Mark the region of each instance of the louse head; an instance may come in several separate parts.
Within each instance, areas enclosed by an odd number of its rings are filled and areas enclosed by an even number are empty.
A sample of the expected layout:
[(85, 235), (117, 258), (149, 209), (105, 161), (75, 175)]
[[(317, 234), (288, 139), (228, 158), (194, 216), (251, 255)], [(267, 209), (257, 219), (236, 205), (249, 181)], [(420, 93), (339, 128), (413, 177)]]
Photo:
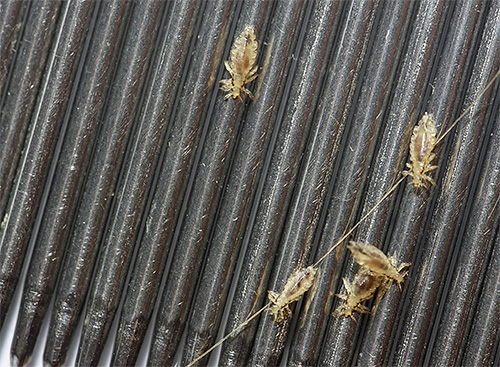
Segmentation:
[(273, 316), (273, 320), (279, 324), (282, 324), (283, 322), (291, 317), (291, 309), (286, 305), (282, 307), (280, 307), (277, 305), (272, 305), (269, 310), (270, 314)]
[(233, 99), (234, 99), (238, 98), (240, 102), (242, 102), (243, 104), (243, 100), (241, 96), (241, 90), (239, 88), (235, 87), (233, 87), (232, 94)]
[(403, 171), (403, 175), (412, 177), (412, 180), (408, 182), (408, 185), (413, 185), (415, 189), (416, 194), (420, 188), (424, 188), (425, 190), (429, 190), (430, 187), (427, 184), (427, 182), (434, 186), (436, 185), (435, 181), (429, 176), (424, 174), (416, 175), (414, 174), (410, 171)]
[(355, 311), (351, 307), (345, 304), (341, 304), (332, 314), (332, 316), (337, 317), (344, 315), (342, 316), (346, 317), (350, 317), (354, 322), (358, 322), (357, 321), (354, 317), (353, 312)]

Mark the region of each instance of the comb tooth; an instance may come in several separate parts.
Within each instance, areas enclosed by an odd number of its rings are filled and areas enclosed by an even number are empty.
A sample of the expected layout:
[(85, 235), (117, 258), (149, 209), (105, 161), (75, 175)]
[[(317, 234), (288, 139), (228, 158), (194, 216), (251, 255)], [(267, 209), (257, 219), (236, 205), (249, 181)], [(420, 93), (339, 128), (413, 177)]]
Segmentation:
[(31, 1), (0, 1), (0, 328), (0, 366), (123, 365), (357, 365), (500, 365), (497, 340), (500, 328), (499, 277), (500, 127), (497, 98), (500, 75), (500, 3), (476, 0), (457, 4), (447, 1), (408, 2), (316, 0), (272, 1), (241, 0)]

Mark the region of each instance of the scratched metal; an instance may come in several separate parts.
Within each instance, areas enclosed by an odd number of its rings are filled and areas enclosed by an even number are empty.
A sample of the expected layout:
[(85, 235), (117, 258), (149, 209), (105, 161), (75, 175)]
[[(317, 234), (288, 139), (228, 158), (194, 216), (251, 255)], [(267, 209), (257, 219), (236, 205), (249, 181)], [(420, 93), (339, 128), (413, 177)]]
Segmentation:
[[(0, 163), (1, 267), (14, 276), (4, 279), (3, 329), (0, 334), (0, 365), (27, 363), (35, 365), (186, 365), (267, 303), (267, 290), (279, 292), (295, 268), (313, 264), (403, 176), (412, 129), (425, 111), (434, 115), (439, 137), (484, 88), (500, 67), (500, 2), (475, 0), (461, 4), (443, 0), (426, 2), (238, 0), (200, 1), (70, 2), (45, 0), (3, 2), (0, 8)], [(334, 294), (343, 293), (341, 277), (351, 278), (358, 268), (342, 244), (318, 265), (317, 282), (292, 308), (293, 316), (279, 327), (266, 310), (197, 365), (253, 366), (258, 365), (494, 365), (499, 363), (499, 194), (499, 102), (497, 81), (435, 149), (437, 170), (430, 173), (438, 185), (416, 191), (405, 179), (348, 239), (370, 242), (401, 262), (413, 263), (401, 289), (393, 285), (373, 315), (355, 315), (358, 321), (331, 315), (340, 300)], [(253, 26), (259, 43), (257, 79), (248, 86), (256, 100), (225, 100), (218, 81), (229, 78), (224, 66), (235, 38), (245, 26)], [(78, 9), (84, 11), (75, 19), (73, 32), (58, 32)], [(44, 317), (52, 301), (53, 313)], [(88, 303), (85, 326), (83, 308)]]

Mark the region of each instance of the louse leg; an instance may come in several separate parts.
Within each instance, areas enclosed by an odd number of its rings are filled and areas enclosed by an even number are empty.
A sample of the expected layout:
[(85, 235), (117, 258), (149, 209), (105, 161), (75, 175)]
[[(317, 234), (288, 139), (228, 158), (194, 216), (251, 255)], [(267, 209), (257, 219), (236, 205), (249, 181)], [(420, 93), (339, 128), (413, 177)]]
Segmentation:
[[(374, 305), (373, 305), (371, 313), (374, 315), (381, 301), (385, 296), (388, 292), (391, 286), (392, 281), (386, 280), (382, 282), (377, 291), (377, 295), (376, 296)], [(400, 286), (398, 282), (398, 285), (401, 292), (401, 288)]]
[(243, 87), (243, 91), (250, 97), (250, 99), (254, 100), (255, 99), (252, 93), (252, 91), (251, 93), (248, 89), (244, 88)]
[(268, 297), (272, 303), (276, 305), (279, 296), (280, 295), (275, 292), (271, 290), (269, 290), (268, 293)]
[(230, 74), (233, 80), (234, 80), (235, 76), (234, 72), (230, 65), (228, 61), (224, 61), (224, 64), (227, 70)]
[[(411, 263), (401, 263), (398, 268), (395, 257), (391, 256), (389, 259), (393, 265), (397, 270), (397, 272), (401, 275), (402, 279), (401, 281), (396, 281), (400, 292), (401, 290), (402, 292), (402, 287), (401, 285), (404, 281), (404, 279), (407, 275), (408, 274)], [(387, 286), (388, 289), (390, 286), (390, 282)], [(380, 285), (384, 287), (384, 284)]]
[(353, 292), (351, 285), (351, 283), (344, 277), (342, 278), (344, 286), (347, 292), (347, 294), (349, 294)]
[(367, 307), (360, 304), (358, 304), (353, 308), (352, 308), (346, 305), (342, 305), (334, 312), (334, 316), (339, 316), (343, 314), (346, 317), (350, 317), (357, 324), (357, 320), (354, 316), (354, 311), (359, 313), (362, 314), (370, 314), (370, 309)]
[(339, 294), (335, 294), (335, 296), (345, 301), (346, 299), (347, 301), (347, 296), (345, 295)]
[(408, 274), (409, 270), (410, 266), (411, 268), (411, 263), (402, 263), (397, 269), (399, 273), (403, 276), (403, 279)]
[(425, 170), (425, 172), (429, 172), (437, 169), (439, 167), (437, 166), (430, 166), (429, 168)]
[(231, 91), (233, 87), (231, 79), (225, 79), (220, 81), (221, 85), (220, 89), (224, 91)]
[(363, 305), (359, 304), (355, 307), (355, 311), (358, 311), (356, 312), (361, 313), (370, 314), (371, 312), (369, 308)]
[(287, 319), (291, 317), (292, 313), (291, 314), (291, 309), (286, 304), (284, 307), (280, 308), (277, 307), (274, 311), (274, 313), (272, 309), (270, 311), (271, 315), (273, 315), (273, 320), (279, 324), (280, 324)]
[(422, 182), (423, 180), (422, 186), (426, 189), (428, 189), (428, 186), (424, 184), (426, 183), (424, 182), (428, 182), (430, 183), (434, 186), (436, 186), (436, 184), (435, 182), (430, 176), (426, 175), (422, 175)]
[(423, 174), (436, 170), (439, 167), (437, 166), (427, 166), (429, 167), (425, 167), (423, 171)]
[(250, 83), (251, 82), (257, 78), (258, 74), (256, 74), (256, 70), (257, 72), (256, 68), (255, 70), (252, 70), (249, 75), (248, 75), (246, 80), (245, 83), (246, 84)]
[(437, 186), (436, 185), (435, 181), (429, 176), (424, 174), (426, 173), (434, 170), (438, 168), (438, 166), (431, 166), (425, 169), (418, 175), (414, 174), (411, 170), (412, 170), (412, 166), (411, 165), (407, 163), (408, 168), (410, 168), (410, 171), (404, 170), (406, 171), (402, 171), (403, 176), (407, 177), (408, 176), (409, 176), (413, 178), (409, 183), (408, 181), (408, 185), (414, 185), (415, 187), (415, 191), (417, 192), (419, 187), (423, 187), (428, 190), (428, 186), (424, 183), (427, 182), (431, 183), (433, 186)]
[[(406, 170), (402, 171), (402, 175), (406, 177), (409, 176), (415, 178), (415, 175), (413, 173), (413, 168), (411, 164), (410, 163), (406, 163), (406, 165), (409, 170)], [(411, 184), (411, 182), (410, 182), (407, 184)]]
[(270, 290), (268, 292), (268, 297), (272, 304), (269, 311), (274, 318), (274, 320), (276, 320), (278, 316), (278, 314), (280, 310), (277, 303), (279, 295), (275, 292)]

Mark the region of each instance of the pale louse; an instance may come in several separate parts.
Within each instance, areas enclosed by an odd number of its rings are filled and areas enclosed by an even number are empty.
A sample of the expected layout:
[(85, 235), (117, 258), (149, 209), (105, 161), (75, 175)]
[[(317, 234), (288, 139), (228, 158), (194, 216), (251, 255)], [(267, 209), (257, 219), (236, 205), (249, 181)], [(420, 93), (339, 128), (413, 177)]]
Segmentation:
[[(348, 295), (343, 295), (337, 294), (338, 297), (345, 301), (334, 311), (333, 316), (338, 316), (343, 315), (346, 317), (350, 317), (354, 322), (356, 320), (353, 315), (354, 312), (363, 313), (370, 313), (370, 309), (360, 303), (371, 298), (372, 298), (379, 287), (386, 288), (391, 284), (384, 279), (384, 278), (364, 268), (360, 268), (353, 279), (352, 283), (345, 278), (343, 278), (343, 283)], [(383, 293), (383, 288), (378, 291)]]
[(377, 297), (373, 311), (377, 308), (378, 304), (388, 291), (393, 281), (397, 282), (400, 289), (408, 268), (412, 264), (404, 263), (397, 267), (394, 259), (385, 255), (381, 250), (371, 244), (359, 242), (350, 241), (348, 248), (351, 252), (356, 262), (361, 266), (351, 284), (347, 279), (343, 278), (343, 282), (348, 295), (336, 295), (345, 301), (335, 311), (333, 316), (338, 316), (342, 314), (346, 317), (351, 317), (354, 321), (353, 312), (364, 313), (370, 313), (370, 309), (360, 304), (364, 301), (372, 298), (377, 290)]
[(431, 164), (435, 157), (434, 148), (458, 123), (474, 106), (488, 89), (493, 85), (495, 81), (500, 75), (500, 69), (496, 73), (474, 100), (448, 128), (447, 130), (438, 137), (434, 119), (432, 114), (425, 113), (416, 126), (414, 127), (410, 143), (410, 159), (411, 163), (406, 164), (409, 169), (402, 172), (403, 176), (412, 176), (412, 183), (417, 189), (422, 186), (427, 188), (426, 181), (435, 186), (435, 182), (427, 173), (438, 168)]
[(299, 300), (304, 293), (309, 290), (313, 284), (317, 269), (310, 265), (309, 267), (297, 270), (292, 273), (284, 287), (283, 291), (279, 294), (272, 291), (268, 291), (268, 296), (273, 305), (270, 308), (270, 312), (273, 316), (276, 322), (280, 323), (291, 316), (291, 311), (289, 307), (290, 304)]
[(258, 65), (256, 65), (258, 50), (258, 44), (253, 27), (247, 26), (239, 36), (235, 40), (231, 50), (230, 61), (224, 62), (226, 68), (231, 75), (231, 79), (226, 79), (219, 81), (222, 85), (220, 89), (229, 93), (225, 94), (225, 99), (233, 98), (234, 99), (238, 98), (242, 103), (243, 101), (241, 94), (246, 93), (252, 99), (254, 99), (253, 94), (244, 86), (254, 80), (257, 76)]
[(397, 282), (399, 287), (404, 281), (405, 275), (406, 277), (408, 268), (412, 265), (409, 263), (403, 263), (397, 266), (394, 258), (386, 255), (378, 248), (368, 243), (350, 241), (348, 248), (351, 252), (356, 262), (362, 267), (363, 267), (377, 275), (381, 276), (389, 280)]
[(435, 154), (432, 152), (437, 142), (437, 132), (434, 119), (432, 114), (425, 113), (413, 130), (410, 145), (410, 159), (411, 163), (406, 164), (409, 169), (402, 172), (404, 176), (411, 176), (412, 178), (411, 184), (413, 184), (416, 188), (423, 187), (427, 188), (426, 182), (428, 182), (435, 186), (434, 180), (426, 174), (438, 168), (430, 163), (435, 159)]

